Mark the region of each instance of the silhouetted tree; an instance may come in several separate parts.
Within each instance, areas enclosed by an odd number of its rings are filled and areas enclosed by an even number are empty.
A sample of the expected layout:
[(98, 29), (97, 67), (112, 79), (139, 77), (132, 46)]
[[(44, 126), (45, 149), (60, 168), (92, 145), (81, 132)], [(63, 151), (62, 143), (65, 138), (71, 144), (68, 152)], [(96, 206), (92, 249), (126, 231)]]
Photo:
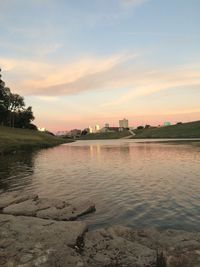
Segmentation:
[(29, 128), (31, 121), (34, 120), (33, 112), (32, 111), (32, 107), (25, 108), (25, 105), (24, 98), (18, 94), (13, 94), (9, 88), (5, 86), (5, 82), (1, 79), (1, 68), (0, 71), (0, 124), (7, 126), (14, 127), (25, 128)]
[(33, 112), (32, 111), (32, 107), (28, 107), (27, 109), (20, 110), (20, 111), (15, 113), (15, 122), (14, 127), (23, 128), (31, 128), (30, 125), (31, 121), (34, 120)]
[(137, 129), (138, 129), (141, 130), (139, 129), (144, 129), (144, 126), (138, 126)]

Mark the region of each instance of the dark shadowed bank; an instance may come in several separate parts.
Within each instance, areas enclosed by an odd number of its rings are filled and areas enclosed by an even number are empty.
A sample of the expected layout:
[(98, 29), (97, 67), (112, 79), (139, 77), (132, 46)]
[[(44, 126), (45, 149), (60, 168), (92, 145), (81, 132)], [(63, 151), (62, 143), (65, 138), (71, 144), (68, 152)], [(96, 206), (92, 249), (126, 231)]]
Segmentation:
[(72, 140), (67, 140), (62, 138), (56, 137), (46, 133), (40, 132), (35, 130), (21, 129), (12, 128), (8, 127), (4, 127), (0, 126), (0, 154), (14, 153), (18, 151), (34, 150), (35, 149), (52, 147), (61, 144), (69, 142), (72, 142)]

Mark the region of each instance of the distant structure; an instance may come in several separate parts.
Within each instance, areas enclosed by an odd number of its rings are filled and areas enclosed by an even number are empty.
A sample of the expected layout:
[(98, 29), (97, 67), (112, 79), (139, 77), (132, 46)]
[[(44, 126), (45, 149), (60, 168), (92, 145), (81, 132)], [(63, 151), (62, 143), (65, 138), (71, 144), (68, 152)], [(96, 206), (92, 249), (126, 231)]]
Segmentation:
[(109, 123), (105, 123), (105, 128), (109, 128)]
[(97, 123), (94, 128), (94, 132), (96, 133), (100, 131), (100, 127)]
[(56, 136), (64, 136), (68, 134), (68, 131), (57, 131), (56, 134)]
[(170, 126), (172, 124), (169, 122), (164, 122), (163, 126)]
[(68, 134), (69, 137), (74, 137), (72, 138), (80, 137), (81, 136), (81, 132), (83, 132), (79, 129), (74, 129), (70, 130), (70, 132)]
[(93, 128), (90, 126), (88, 126), (88, 133), (93, 133)]
[(45, 132), (46, 130), (46, 128), (42, 127), (44, 128), (40, 128), (39, 126), (38, 131)]
[(119, 120), (119, 127), (122, 128), (129, 128), (129, 124), (128, 119), (127, 119), (123, 118), (125, 119)]
[(120, 128), (118, 127), (102, 127), (104, 128), (100, 129), (100, 132), (116, 132), (120, 131)]

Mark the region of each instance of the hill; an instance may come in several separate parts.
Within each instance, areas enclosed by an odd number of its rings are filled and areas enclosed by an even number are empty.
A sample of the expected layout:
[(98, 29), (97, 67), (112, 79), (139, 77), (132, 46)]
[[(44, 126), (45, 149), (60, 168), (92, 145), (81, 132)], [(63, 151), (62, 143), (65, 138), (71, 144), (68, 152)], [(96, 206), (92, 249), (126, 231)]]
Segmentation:
[(20, 129), (0, 126), (0, 154), (12, 152), (20, 150), (28, 150), (38, 148), (45, 148), (50, 147), (64, 143), (68, 142), (67, 141), (49, 134), (41, 132), (34, 130)]
[(131, 135), (129, 131), (127, 130), (125, 130), (121, 132), (111, 132), (97, 133), (93, 133), (84, 135), (79, 138), (81, 140), (92, 140), (109, 139), (118, 139), (129, 136)]
[(194, 122), (184, 123), (180, 124), (162, 127), (157, 128), (139, 129), (134, 130), (135, 135), (136, 134), (133, 138), (200, 138), (200, 121), (196, 121)]

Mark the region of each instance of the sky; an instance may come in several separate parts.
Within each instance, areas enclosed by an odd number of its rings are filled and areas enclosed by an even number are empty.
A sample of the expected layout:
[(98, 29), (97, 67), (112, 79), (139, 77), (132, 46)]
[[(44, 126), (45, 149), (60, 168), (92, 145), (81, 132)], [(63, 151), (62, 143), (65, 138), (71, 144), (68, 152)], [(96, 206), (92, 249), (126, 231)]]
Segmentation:
[(128, 118), (130, 126), (146, 125), (144, 124), (157, 125), (169, 120), (171, 123), (191, 121), (200, 119), (200, 0), (71, 0), (0, 0), (0, 66), (2, 70), (2, 77), (11, 91), (24, 96), (27, 106), (32, 105), (36, 120), (33, 122), (39, 127), (44, 127), (51, 131), (66, 130), (77, 128), (81, 129), (98, 124), (102, 127), (106, 122), (113, 126), (118, 126), (119, 119)]

